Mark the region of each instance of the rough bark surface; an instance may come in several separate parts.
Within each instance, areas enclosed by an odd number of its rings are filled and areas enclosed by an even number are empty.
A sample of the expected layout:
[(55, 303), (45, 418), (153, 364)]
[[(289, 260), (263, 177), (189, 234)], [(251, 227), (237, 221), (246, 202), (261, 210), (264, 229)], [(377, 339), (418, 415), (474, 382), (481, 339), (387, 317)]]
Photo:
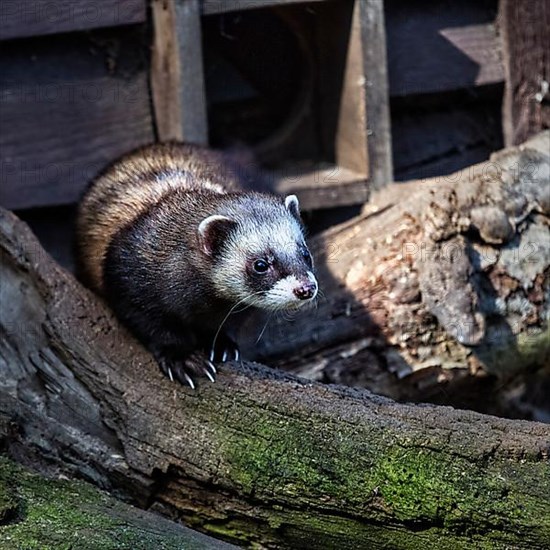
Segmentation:
[(252, 363), (224, 367), (215, 384), (203, 383), (196, 392), (171, 383), (159, 373), (150, 356), (129, 336), (103, 304), (50, 259), (25, 225), (5, 210), (0, 217), (1, 278), (0, 341), (0, 406), (2, 439), (10, 454), (20, 461), (80, 476), (102, 487), (128, 494), (144, 507), (163, 512), (201, 531), (239, 544), (265, 547), (362, 548), (547, 548), (550, 544), (550, 426), (533, 422), (513, 421), (443, 407), (402, 405), (364, 391), (310, 383)]
[(133, 507), (82, 481), (62, 479), (49, 479), (33, 474), (14, 464), (4, 456), (0, 456), (0, 547), (4, 550), (56, 550), (77, 548), (81, 550), (158, 550), (235, 550), (235, 546), (216, 540), (152, 513)]
[[(250, 346), (249, 355), (313, 379), (346, 384), (353, 383), (399, 399), (424, 399), (443, 382), (490, 373), (501, 383), (522, 372), (548, 368), (550, 353), (550, 229), (550, 132), (544, 132), (521, 146), (501, 151), (486, 162), (448, 176), (424, 181), (393, 185), (374, 196), (363, 216), (327, 231), (312, 240), (312, 249), (318, 260), (320, 285), (324, 293), (315, 312), (292, 320), (271, 318), (260, 341)], [(241, 335), (258, 334), (259, 318), (252, 318)], [(550, 402), (534, 411), (533, 415), (550, 419)]]

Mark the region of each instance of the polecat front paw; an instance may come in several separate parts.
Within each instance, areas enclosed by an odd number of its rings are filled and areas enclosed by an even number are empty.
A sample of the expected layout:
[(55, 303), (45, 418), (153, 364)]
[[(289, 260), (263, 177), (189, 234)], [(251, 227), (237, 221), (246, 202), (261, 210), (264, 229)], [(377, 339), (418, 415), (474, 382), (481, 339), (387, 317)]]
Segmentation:
[(185, 358), (179, 358), (167, 354), (157, 353), (155, 355), (161, 371), (172, 381), (177, 381), (184, 385), (187, 385), (193, 389), (196, 387), (194, 378), (198, 376), (203, 377), (207, 377), (211, 382), (215, 382), (216, 369), (215, 365), (201, 353), (195, 353)]
[(223, 363), (229, 361), (240, 361), (240, 352), (238, 346), (231, 338), (224, 334), (220, 333), (216, 339), (210, 351), (209, 358), (211, 362), (219, 362)]

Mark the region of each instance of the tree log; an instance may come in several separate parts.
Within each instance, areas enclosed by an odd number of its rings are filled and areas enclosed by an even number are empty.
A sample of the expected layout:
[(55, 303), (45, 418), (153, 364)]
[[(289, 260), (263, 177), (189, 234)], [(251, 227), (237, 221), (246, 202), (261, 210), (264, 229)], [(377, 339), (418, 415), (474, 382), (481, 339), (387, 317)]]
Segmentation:
[[(318, 275), (324, 295), (313, 315), (299, 316), (289, 324), (288, 319), (271, 319), (259, 343), (255, 341), (261, 321), (256, 315), (242, 329), (241, 340), (249, 336), (248, 355), (306, 377), (329, 382), (360, 385), (396, 399), (423, 400), (438, 383), (489, 372), (502, 383), (520, 372), (548, 367), (550, 354), (550, 237), (550, 132), (544, 132), (522, 146), (495, 153), (489, 161), (448, 176), (392, 186), (373, 196), (363, 216), (319, 234), (310, 244), (319, 262)], [(545, 413), (550, 419), (550, 402)]]
[(16, 466), (4, 456), (0, 456), (0, 547), (4, 550), (38, 549), (43, 550), (56, 550), (76, 548), (80, 550), (125, 550), (148, 549), (179, 550), (185, 549), (202, 550), (235, 550), (235, 546), (221, 542), (154, 514), (131, 506), (82, 481), (62, 479), (47, 479)]
[(46, 254), (26, 225), (4, 210), (0, 216), (1, 279), (0, 344), (0, 434), (10, 455), (35, 467), (60, 469), (132, 498), (143, 507), (162, 512), (208, 534), (244, 545), (284, 548), (473, 548), (547, 548), (550, 544), (550, 426), (533, 422), (506, 420), (445, 407), (402, 405), (362, 390), (311, 383), (253, 363), (229, 364), (222, 368), (216, 384), (202, 383), (196, 392), (172, 383), (161, 375), (149, 354), (124, 330), (101, 301), (84, 288)]

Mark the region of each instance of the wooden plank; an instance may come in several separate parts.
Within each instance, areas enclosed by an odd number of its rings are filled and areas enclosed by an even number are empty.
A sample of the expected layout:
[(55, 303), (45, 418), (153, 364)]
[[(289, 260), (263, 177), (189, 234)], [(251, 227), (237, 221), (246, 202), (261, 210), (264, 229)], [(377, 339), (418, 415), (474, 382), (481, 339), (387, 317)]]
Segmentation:
[(364, 174), (366, 179), (369, 175), (369, 160), (368, 151), (366, 99), (367, 87), (367, 78), (364, 63), (364, 52), (362, 36), (362, 27), (363, 21), (361, 13), (365, 5), (363, 2), (354, 2), (350, 33), (347, 45), (347, 50), (342, 84), (335, 144), (337, 163), (350, 169)]
[(364, 70), (360, 12), (360, 2), (336, 2), (318, 13), (317, 34), (320, 79), (321, 112), (319, 116), (322, 122), (319, 126), (323, 136), (324, 148), (330, 157), (334, 156), (336, 164), (363, 175), (363, 179), (367, 179), (369, 172), (369, 165), (367, 136), (366, 79)]
[(391, 125), (389, 108), (388, 79), (388, 68), (384, 8), (384, 3), (378, 0), (356, 0), (354, 17), (358, 20), (361, 37), (361, 43), (363, 54), (363, 72), (365, 76), (364, 84), (366, 107), (367, 128), (365, 128), (367, 139), (369, 167), (368, 171), (369, 183), (372, 189), (379, 189), (393, 180), (393, 173), (391, 135)]
[(315, 3), (333, 1), (335, 0), (202, 0), (201, 5), (203, 15), (209, 15), (254, 9), (266, 8), (276, 6), (282, 6), (294, 4)]
[(146, 38), (130, 29), (85, 34), (61, 35), (49, 38), (47, 45), (40, 39), (5, 43), (0, 53), (2, 72), (0, 83), (0, 115), (3, 131), (0, 136), (0, 204), (13, 209), (75, 202), (91, 178), (108, 163), (120, 155), (140, 145), (153, 141), (154, 137), (150, 110), (144, 53), (147, 49)]
[(157, 134), (159, 141), (176, 140), (184, 140), (195, 143), (206, 144), (208, 140), (208, 132), (204, 78), (200, 14), (198, 0), (153, 0), (152, 8), (154, 31), (154, 38), (151, 69), (151, 85)]
[[(363, 77), (363, 68), (357, 54), (357, 32), (355, 32), (354, 47), (351, 47), (352, 24), (354, 9), (354, 1), (329, 4), (316, 12), (316, 50), (315, 57), (318, 61), (318, 99), (321, 111), (316, 115), (323, 122), (316, 125), (321, 138), (323, 156), (349, 168), (353, 165), (366, 176), (368, 172), (368, 162), (365, 143), (361, 154), (364, 160), (353, 163), (353, 156), (346, 158), (345, 146), (353, 139), (349, 134), (356, 133), (363, 123), (363, 131), (366, 131), (364, 105), (360, 98), (363, 91), (361, 86), (354, 85)], [(351, 124), (350, 132), (346, 133), (345, 121)], [(357, 111), (362, 109), (361, 116), (357, 117)], [(353, 105), (348, 105), (351, 98)]]
[(424, 2), (409, 2), (405, 0), (386, 0), (386, 10), (390, 96), (399, 96), (442, 92), (503, 82), (504, 74), (500, 54), (500, 45), (494, 23), (497, 14), (492, 2), (452, 2), (448, 0), (431, 0)]
[(324, 150), (335, 157), (336, 164), (360, 175), (360, 192), (351, 194), (349, 205), (359, 197), (364, 197), (363, 182), (368, 179), (370, 186), (379, 187), (392, 180), (392, 164), (390, 126), (383, 4), (375, 0), (357, 0), (353, 2), (340, 2), (325, 6), (323, 11), (319, 10), (318, 40), (320, 64), (321, 130)]
[(146, 22), (146, 0), (3, 0), (0, 4), (0, 40), (76, 31)]
[(501, 0), (499, 8), (499, 16), (503, 48), (503, 54), (506, 76), (505, 97), (503, 107), (503, 125), (506, 145), (509, 146), (521, 143), (536, 133), (550, 126), (550, 3), (546, 0)]
[(277, 193), (283, 195), (294, 193), (299, 197), (302, 210), (312, 210), (331, 207), (344, 206), (352, 204), (361, 204), (367, 201), (369, 196), (369, 184), (363, 175), (338, 165), (331, 166), (321, 166), (306, 172), (289, 173), (288, 171), (273, 174), (273, 190)]

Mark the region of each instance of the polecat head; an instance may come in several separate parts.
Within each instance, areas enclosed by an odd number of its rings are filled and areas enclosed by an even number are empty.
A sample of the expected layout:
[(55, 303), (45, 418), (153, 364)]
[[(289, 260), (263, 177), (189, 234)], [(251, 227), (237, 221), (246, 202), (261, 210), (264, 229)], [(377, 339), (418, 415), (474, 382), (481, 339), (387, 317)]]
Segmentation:
[(318, 286), (314, 273), (313, 260), (305, 242), (303, 226), (300, 218), (298, 198), (291, 194), (284, 200), (261, 194), (245, 194), (241, 195), (228, 195), (227, 204), (220, 208), (219, 212), (204, 219), (197, 228), (201, 251), (212, 259), (212, 280), (217, 293), (229, 300), (269, 310), (296, 308), (312, 303), (317, 294)]

